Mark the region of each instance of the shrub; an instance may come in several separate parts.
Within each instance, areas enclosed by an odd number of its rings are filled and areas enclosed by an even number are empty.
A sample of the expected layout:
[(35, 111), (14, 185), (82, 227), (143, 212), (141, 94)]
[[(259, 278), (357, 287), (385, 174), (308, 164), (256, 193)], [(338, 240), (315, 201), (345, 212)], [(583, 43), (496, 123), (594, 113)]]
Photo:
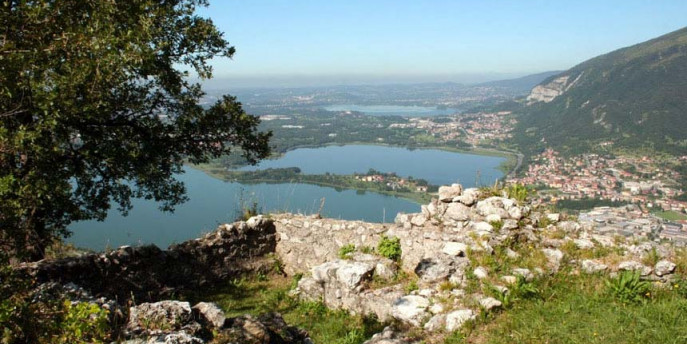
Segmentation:
[(377, 248), (377, 252), (382, 256), (392, 260), (396, 261), (400, 260), (402, 253), (400, 242), (400, 239), (397, 237), (388, 237), (383, 235), (379, 243)]
[(338, 257), (341, 259), (350, 259), (350, 254), (354, 253), (356, 249), (354, 244), (346, 244), (339, 249), (338, 253)]
[(521, 184), (512, 184), (514, 185), (510, 185), (506, 188), (506, 192), (509, 199), (510, 198), (517, 200), (519, 202), (525, 202), (528, 196), (529, 192), (526, 186), (525, 186)]
[(404, 286), (404, 292), (407, 294), (411, 293), (411, 292), (419, 289), (419, 287), (417, 283), (417, 280), (414, 279), (412, 280)]
[(640, 302), (650, 295), (649, 291), (650, 289), (650, 284), (645, 281), (641, 281), (639, 271), (631, 272), (633, 271), (624, 271), (617, 278), (606, 280), (605, 283), (609, 293), (623, 303)]

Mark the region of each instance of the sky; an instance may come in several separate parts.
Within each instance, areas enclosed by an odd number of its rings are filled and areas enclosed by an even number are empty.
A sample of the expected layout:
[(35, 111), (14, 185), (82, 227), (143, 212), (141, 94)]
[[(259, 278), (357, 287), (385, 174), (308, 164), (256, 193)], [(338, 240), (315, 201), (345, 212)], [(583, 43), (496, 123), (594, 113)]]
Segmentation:
[(217, 82), (246, 86), (414, 82), (438, 81), (471, 82), (508, 78), (546, 71), (567, 69), (585, 60), (616, 49), (641, 42), (687, 26), (687, 0), (415, 0), (210, 0), (210, 7), (199, 10), (200, 15), (210, 17), (237, 51), (233, 59), (217, 59), (212, 62)]

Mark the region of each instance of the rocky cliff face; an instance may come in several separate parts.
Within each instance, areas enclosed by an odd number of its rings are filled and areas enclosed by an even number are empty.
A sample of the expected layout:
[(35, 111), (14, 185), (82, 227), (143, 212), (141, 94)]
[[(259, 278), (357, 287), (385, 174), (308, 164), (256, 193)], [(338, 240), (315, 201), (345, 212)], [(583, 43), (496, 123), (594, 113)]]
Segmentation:
[(538, 102), (543, 102), (547, 103), (552, 101), (556, 98), (564, 93), (574, 86), (579, 80), (583, 73), (581, 73), (571, 80), (571, 75), (564, 75), (556, 77), (549, 81), (534, 87), (527, 98), (528, 105)]

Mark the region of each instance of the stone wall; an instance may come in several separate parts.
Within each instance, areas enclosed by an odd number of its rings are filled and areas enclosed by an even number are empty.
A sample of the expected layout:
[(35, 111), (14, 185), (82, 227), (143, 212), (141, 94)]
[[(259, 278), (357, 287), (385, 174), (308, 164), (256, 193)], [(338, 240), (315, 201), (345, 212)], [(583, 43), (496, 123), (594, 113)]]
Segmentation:
[(267, 254), (274, 253), (276, 246), (276, 232), (273, 222), (262, 217), (254, 217), (248, 221), (222, 225), (217, 230), (202, 237), (172, 246), (167, 250), (162, 250), (155, 246), (130, 247), (125, 246), (108, 253), (89, 254), (78, 257), (26, 264), (21, 268), (40, 282), (74, 283), (99, 296), (104, 296), (122, 301), (129, 299), (132, 295), (139, 301), (157, 300), (174, 295), (177, 291), (207, 286), (236, 277), (244, 273), (269, 268), (273, 262)]

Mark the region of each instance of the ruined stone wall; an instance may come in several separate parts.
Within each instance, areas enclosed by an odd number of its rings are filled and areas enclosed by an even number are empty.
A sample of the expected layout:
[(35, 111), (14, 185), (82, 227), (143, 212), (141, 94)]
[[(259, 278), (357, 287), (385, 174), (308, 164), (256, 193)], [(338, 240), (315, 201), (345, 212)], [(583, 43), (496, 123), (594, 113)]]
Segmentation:
[(273, 262), (267, 255), (275, 251), (276, 243), (276, 234), (273, 222), (258, 216), (248, 221), (224, 225), (203, 237), (172, 246), (167, 250), (162, 250), (155, 246), (130, 247), (125, 246), (108, 253), (88, 254), (83, 256), (52, 261), (42, 261), (25, 265), (21, 268), (41, 283), (50, 281), (62, 283), (74, 283), (96, 294), (123, 301), (129, 299), (133, 295), (137, 301), (155, 300), (174, 295), (178, 290), (201, 288), (236, 277), (244, 273), (268, 268)]

